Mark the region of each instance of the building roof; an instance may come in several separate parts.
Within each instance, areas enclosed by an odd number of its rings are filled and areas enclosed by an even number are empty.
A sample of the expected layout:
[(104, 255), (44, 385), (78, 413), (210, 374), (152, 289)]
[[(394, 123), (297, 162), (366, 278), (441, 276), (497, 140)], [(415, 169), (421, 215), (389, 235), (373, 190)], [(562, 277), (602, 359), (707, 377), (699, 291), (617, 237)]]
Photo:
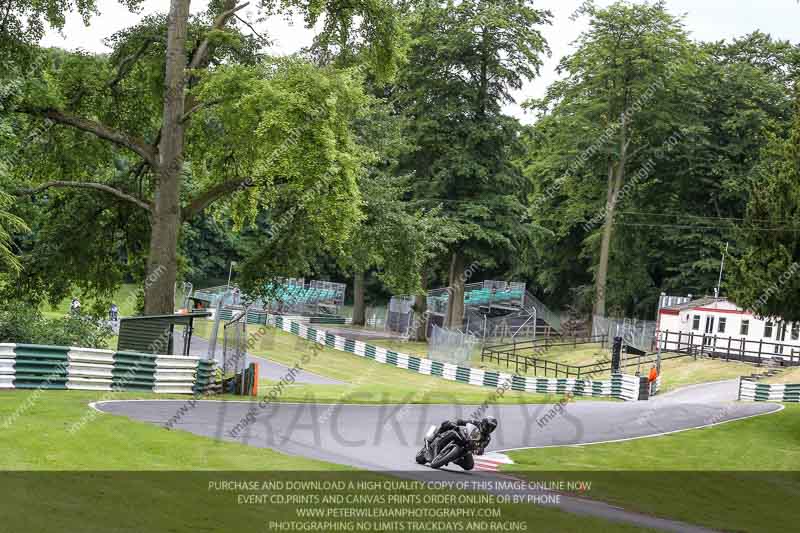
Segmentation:
[(710, 296), (699, 298), (683, 303), (670, 306), (666, 306), (661, 309), (677, 310), (680, 311), (694, 308), (698, 307), (702, 307), (707, 305), (722, 301), (728, 302), (727, 298), (717, 298)]

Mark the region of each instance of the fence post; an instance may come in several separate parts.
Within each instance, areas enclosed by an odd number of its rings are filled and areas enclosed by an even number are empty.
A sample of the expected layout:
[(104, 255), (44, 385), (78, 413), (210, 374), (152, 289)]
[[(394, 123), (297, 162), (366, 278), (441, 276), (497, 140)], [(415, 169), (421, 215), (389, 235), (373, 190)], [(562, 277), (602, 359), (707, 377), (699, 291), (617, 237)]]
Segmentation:
[(761, 366), (762, 346), (763, 344), (763, 339), (760, 339), (759, 341), (758, 356), (758, 366)]
[(620, 370), (622, 342), (622, 337), (614, 337), (614, 343), (612, 349), (612, 357), (611, 374), (618, 373)]
[(726, 362), (729, 362), (729, 360), (731, 348), (732, 337), (729, 336), (728, 341), (728, 345), (726, 355)]
[(738, 379), (738, 386), (737, 397), (737, 401), (740, 401), (741, 399), (741, 388), (742, 380), (741, 375)]

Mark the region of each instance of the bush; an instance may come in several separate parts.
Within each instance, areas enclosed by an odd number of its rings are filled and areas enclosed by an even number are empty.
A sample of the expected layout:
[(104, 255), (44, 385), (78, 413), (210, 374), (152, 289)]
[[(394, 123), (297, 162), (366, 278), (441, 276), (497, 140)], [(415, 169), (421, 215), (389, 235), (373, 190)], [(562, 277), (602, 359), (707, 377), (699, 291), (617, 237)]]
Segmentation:
[(111, 329), (99, 318), (86, 315), (70, 316), (54, 319), (44, 318), (37, 308), (30, 305), (16, 302), (1, 304), (0, 309), (0, 342), (64, 346), (75, 346), (91, 348), (105, 348), (112, 333)]

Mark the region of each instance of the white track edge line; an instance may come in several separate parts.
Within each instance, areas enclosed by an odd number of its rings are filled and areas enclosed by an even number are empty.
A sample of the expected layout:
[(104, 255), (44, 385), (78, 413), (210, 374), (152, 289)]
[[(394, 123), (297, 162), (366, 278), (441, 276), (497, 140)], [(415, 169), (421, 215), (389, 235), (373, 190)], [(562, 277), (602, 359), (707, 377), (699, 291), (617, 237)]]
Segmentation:
[(785, 405), (781, 404), (777, 404), (779, 408), (767, 412), (754, 414), (713, 423), (664, 432), (625, 438), (584, 443), (524, 447), (495, 450), (491, 451), (498, 453), (502, 453), (532, 449), (558, 448), (571, 447), (581, 447), (601, 444), (616, 443), (642, 439), (664, 436), (677, 433), (716, 426), (732, 422), (744, 420), (751, 418), (775, 414), (785, 409)]

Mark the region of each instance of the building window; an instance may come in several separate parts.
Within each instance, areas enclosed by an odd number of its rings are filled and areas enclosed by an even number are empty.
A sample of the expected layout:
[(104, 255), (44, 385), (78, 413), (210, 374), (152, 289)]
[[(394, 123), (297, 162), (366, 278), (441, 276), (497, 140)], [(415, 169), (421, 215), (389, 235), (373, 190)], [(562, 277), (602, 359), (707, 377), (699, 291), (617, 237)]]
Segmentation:
[(792, 340), (796, 340), (800, 339), (800, 322), (793, 322), (791, 332), (791, 338)]
[(698, 315), (694, 315), (693, 318), (693, 322), (692, 329), (695, 330), (699, 330), (700, 326), (700, 316)]
[(764, 332), (764, 338), (770, 338), (772, 337), (773, 327), (773, 322), (769, 321), (765, 323)]
[(718, 333), (725, 333), (726, 327), (727, 318), (723, 317), (720, 317), (718, 323)]
[(740, 335), (747, 336), (749, 333), (749, 320), (742, 320), (740, 328)]

